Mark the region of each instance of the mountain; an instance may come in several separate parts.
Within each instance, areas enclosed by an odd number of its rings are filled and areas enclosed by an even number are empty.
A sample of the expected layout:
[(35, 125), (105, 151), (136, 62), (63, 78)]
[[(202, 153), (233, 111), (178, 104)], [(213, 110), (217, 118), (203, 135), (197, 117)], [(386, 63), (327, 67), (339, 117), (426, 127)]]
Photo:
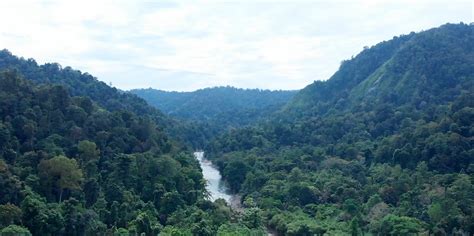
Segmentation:
[(239, 127), (255, 123), (265, 117), (278, 110), (292, 98), (296, 91), (275, 91), (255, 89), (240, 89), (232, 87), (215, 87), (211, 88), (202, 89), (192, 92), (170, 92), (151, 89), (141, 89), (131, 90), (130, 92), (144, 99), (165, 113), (171, 116), (182, 119), (210, 123), (213, 128), (218, 128), (219, 132), (233, 127)]
[(62, 85), (73, 96), (87, 96), (96, 102), (101, 106), (111, 111), (122, 110), (127, 110), (139, 114), (149, 114), (155, 119), (166, 119), (162, 113), (150, 106), (142, 99), (109, 86), (105, 83), (98, 80), (88, 73), (83, 73), (79, 70), (75, 70), (68, 66), (63, 68), (59, 63), (47, 63), (43, 65), (38, 65), (34, 59), (25, 59), (13, 55), (6, 49), (0, 51), (0, 70), (6, 70), (17, 71), (26, 79), (34, 82), (38, 84), (55, 84)]
[(300, 91), (281, 110), (261, 124), (231, 131), (215, 139), (206, 149), (208, 156), (219, 168), (233, 191), (239, 193), (245, 201), (254, 203), (261, 211), (264, 221), (281, 235), (342, 235), (369, 232), (379, 235), (414, 235), (418, 233), (468, 235), (474, 233), (474, 123), (474, 25), (448, 24), (422, 32), (399, 36), (366, 49), (349, 60), (342, 62), (338, 71), (326, 81), (317, 81)]
[(260, 232), (262, 229), (252, 229), (230, 222), (232, 213), (225, 202), (209, 202), (206, 197), (205, 183), (198, 162), (187, 147), (175, 137), (198, 136), (193, 134), (194, 126), (171, 119), (136, 96), (110, 87), (88, 74), (55, 64), (37, 65), (33, 59), (18, 58), (4, 49), (0, 55), (0, 234), (5, 235), (158, 235), (215, 235), (221, 225), (248, 232)]
[(156, 123), (158, 128), (163, 130), (171, 139), (179, 141), (174, 143), (177, 145), (185, 145), (189, 147), (201, 146), (211, 135), (202, 125), (194, 124), (193, 122), (179, 121), (164, 114), (159, 110), (150, 105), (144, 100), (135, 95), (117, 89), (109, 86), (88, 73), (83, 73), (70, 67), (63, 67), (57, 63), (47, 63), (43, 65), (38, 65), (34, 59), (25, 59), (14, 55), (6, 49), (0, 51), (0, 71), (7, 70), (16, 72), (24, 78), (36, 84), (54, 84), (63, 86), (71, 96), (84, 96), (88, 97), (103, 108), (111, 112), (118, 111), (128, 111), (151, 120)]
[[(338, 71), (326, 81), (317, 81), (300, 91), (282, 91), (242, 90), (228, 87), (207, 89), (189, 93), (180, 93), (140, 90), (158, 101), (164, 113), (146, 103), (141, 97), (109, 87), (89, 74), (53, 63), (38, 65), (34, 60), (16, 57), (6, 50), (0, 52), (0, 235), (264, 235), (264, 226), (282, 235), (473, 235), (474, 228), (474, 26), (461, 23), (444, 25), (427, 31), (400, 36), (365, 49), (356, 56), (342, 63)], [(230, 189), (240, 197), (243, 208), (235, 212), (222, 200), (211, 202), (206, 199), (205, 181), (197, 160), (192, 156), (190, 147), (205, 148), (206, 155), (219, 169)]]
[(470, 83), (474, 68), (472, 66), (474, 58), (471, 53), (474, 46), (472, 42), (472, 25), (446, 25), (438, 29), (432, 29), (419, 34), (412, 33), (396, 37), (389, 41), (380, 43), (370, 48), (367, 48), (351, 60), (342, 62), (340, 69), (326, 82), (316, 82), (301, 91), (288, 107), (288, 109), (303, 113), (320, 109), (316, 114), (320, 114), (331, 107), (344, 105), (351, 108), (361, 103), (388, 103), (398, 105), (409, 103), (417, 105), (422, 102), (436, 102), (428, 100), (449, 101), (453, 100), (450, 90), (459, 91), (455, 86)]

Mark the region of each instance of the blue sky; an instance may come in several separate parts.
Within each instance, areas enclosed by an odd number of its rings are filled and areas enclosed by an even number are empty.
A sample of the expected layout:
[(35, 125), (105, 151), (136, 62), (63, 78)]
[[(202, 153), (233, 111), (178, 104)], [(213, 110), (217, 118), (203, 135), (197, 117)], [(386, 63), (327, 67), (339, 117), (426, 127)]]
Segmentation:
[(365, 46), (370, 46), (397, 35), (424, 30), (446, 23), (473, 22), (474, 7), (472, 0), (451, 0), (447, 1), (431, 0), (352, 0), (312, 1), (308, 0), (252, 1), (78, 1), (0, 1), (0, 48), (6, 48), (16, 55), (36, 59), (39, 63), (54, 62), (90, 73), (99, 79), (122, 89), (143, 88), (151, 87), (166, 90), (189, 91), (205, 87), (227, 85), (245, 88), (286, 89), (300, 89), (316, 80), (327, 80), (337, 69), (341, 61), (357, 54)]

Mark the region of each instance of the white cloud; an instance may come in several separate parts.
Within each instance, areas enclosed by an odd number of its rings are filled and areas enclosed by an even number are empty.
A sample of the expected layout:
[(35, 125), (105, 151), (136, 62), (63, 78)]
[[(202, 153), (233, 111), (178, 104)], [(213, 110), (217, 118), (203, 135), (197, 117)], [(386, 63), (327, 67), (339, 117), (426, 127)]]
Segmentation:
[(365, 46), (369, 46), (397, 35), (432, 28), (448, 22), (472, 22), (473, 3), (468, 0), (443, 1), (377, 0), (350, 1), (346, 0), (324, 1), (299, 0), (293, 1), (213, 1), (150, 2), (146, 1), (62, 1), (58, 2), (16, 1), (0, 1), (0, 47), (5, 48), (20, 56), (36, 58), (40, 63), (56, 62), (86, 71), (120, 88), (152, 87), (170, 90), (192, 90), (206, 86), (227, 85), (276, 89), (300, 89), (314, 80), (326, 80), (336, 71), (341, 61), (355, 55)]

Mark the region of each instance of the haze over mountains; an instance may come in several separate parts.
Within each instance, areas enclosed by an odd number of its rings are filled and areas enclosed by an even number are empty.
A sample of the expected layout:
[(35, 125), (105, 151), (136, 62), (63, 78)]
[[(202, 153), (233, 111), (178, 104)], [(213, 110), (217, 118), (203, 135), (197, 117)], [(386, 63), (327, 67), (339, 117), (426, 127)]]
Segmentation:
[(201, 122), (212, 123), (212, 126), (220, 127), (219, 131), (234, 127), (239, 127), (251, 124), (258, 121), (283, 107), (298, 91), (275, 91), (255, 89), (240, 89), (232, 87), (215, 87), (198, 90), (194, 92), (169, 92), (151, 89), (141, 89), (131, 90), (130, 92), (137, 95), (167, 114), (174, 117)]
[[(316, 81), (300, 91), (243, 90), (230, 87), (218, 87), (183, 93), (144, 89), (125, 92), (112, 88), (88, 74), (55, 63), (39, 65), (32, 59), (18, 58), (5, 49), (0, 54), (0, 232), (40, 235), (86, 235), (105, 234), (136, 235), (264, 235), (266, 227), (280, 235), (472, 235), (474, 229), (474, 26), (461, 23), (444, 25), (427, 31), (398, 36), (365, 49), (358, 55), (341, 63), (339, 70), (326, 81)], [(212, 202), (206, 199), (205, 183), (198, 163), (191, 154), (194, 148), (204, 149), (206, 156), (216, 164), (232, 191), (241, 196), (243, 207), (240, 213), (231, 209), (223, 200)]]

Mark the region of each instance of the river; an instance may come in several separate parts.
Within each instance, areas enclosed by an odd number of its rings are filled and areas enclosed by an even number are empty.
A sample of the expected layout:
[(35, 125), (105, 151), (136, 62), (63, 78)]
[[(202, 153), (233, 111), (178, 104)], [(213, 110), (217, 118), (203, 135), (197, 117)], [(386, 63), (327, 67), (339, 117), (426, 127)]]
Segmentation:
[[(202, 170), (203, 176), (207, 183), (206, 185), (206, 189), (210, 195), (210, 200), (213, 201), (220, 198), (225, 200), (230, 206), (233, 210), (239, 212), (244, 212), (240, 202), (240, 196), (238, 195), (230, 194), (228, 188), (225, 184), (220, 173), (217, 168), (213, 165), (211, 161), (207, 160), (204, 156), (204, 152), (199, 151), (194, 153), (195, 158), (199, 161), (200, 166)], [(277, 235), (271, 229), (267, 229), (266, 235), (270, 236)]]
[(224, 199), (228, 204), (231, 204), (232, 199), (236, 197), (230, 194), (229, 195), (229, 190), (225, 184), (220, 173), (216, 167), (208, 160), (204, 156), (204, 152), (194, 152), (194, 155), (199, 162), (200, 166), (202, 170), (203, 176), (207, 183), (206, 185), (206, 189), (210, 195), (210, 200), (213, 201), (220, 198)]

